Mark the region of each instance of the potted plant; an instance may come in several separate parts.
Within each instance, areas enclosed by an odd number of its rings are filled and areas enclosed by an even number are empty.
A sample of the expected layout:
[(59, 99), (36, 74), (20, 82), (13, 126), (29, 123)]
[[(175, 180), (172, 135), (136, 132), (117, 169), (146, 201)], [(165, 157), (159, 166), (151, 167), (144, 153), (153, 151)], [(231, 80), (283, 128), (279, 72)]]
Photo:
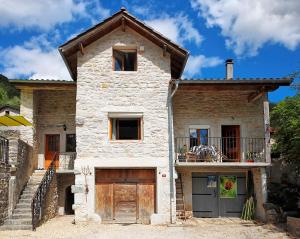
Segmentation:
[(254, 161), (253, 153), (251, 152), (247, 152), (246, 157), (246, 162), (253, 163)]
[(181, 161), (186, 159), (187, 147), (185, 144), (184, 146), (179, 149), (178, 160)]

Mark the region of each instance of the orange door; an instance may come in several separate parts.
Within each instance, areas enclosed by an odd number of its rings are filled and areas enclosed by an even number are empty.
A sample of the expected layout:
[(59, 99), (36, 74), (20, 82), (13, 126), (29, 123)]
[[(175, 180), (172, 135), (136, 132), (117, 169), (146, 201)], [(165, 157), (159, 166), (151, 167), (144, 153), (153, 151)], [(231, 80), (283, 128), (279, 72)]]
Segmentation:
[(46, 135), (46, 138), (45, 143), (46, 141), (45, 148), (45, 169), (46, 169), (50, 166), (52, 159), (53, 161), (54, 156), (56, 157), (56, 161), (55, 166), (58, 167), (59, 163), (58, 161), (60, 149), (60, 135)]
[(235, 160), (236, 162), (240, 161), (240, 126), (238, 125), (228, 125), (224, 126), (223, 124), (222, 129), (222, 148), (223, 154), (224, 154), (229, 158), (227, 159), (234, 162)]

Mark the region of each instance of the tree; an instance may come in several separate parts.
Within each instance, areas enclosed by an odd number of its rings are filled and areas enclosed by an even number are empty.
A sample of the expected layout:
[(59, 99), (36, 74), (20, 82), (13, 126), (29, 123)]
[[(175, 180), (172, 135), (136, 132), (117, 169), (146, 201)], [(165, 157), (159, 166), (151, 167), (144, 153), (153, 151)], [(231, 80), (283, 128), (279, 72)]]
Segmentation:
[(281, 156), (285, 163), (291, 166), (290, 168), (295, 170), (296, 175), (300, 175), (300, 91), (296, 95), (292, 97), (288, 97), (284, 100), (280, 102), (272, 109), (271, 114), (271, 125), (275, 130), (274, 136), (275, 142), (272, 148), (273, 152), (282, 154)]
[(18, 108), (20, 103), (19, 97), (19, 93), (17, 89), (12, 85), (10, 84), (8, 79), (4, 76), (0, 74), (0, 106), (5, 105), (9, 105), (13, 107)]

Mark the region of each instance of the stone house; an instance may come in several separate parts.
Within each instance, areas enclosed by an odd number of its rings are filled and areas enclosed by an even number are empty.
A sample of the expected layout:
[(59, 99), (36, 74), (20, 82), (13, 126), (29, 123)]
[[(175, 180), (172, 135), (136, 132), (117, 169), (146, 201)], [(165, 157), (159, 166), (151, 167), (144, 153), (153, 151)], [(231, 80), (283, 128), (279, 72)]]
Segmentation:
[[(42, 179), (37, 176), (48, 173), (50, 178), (56, 176), (55, 182), (56, 206), (59, 214), (75, 213), (75, 221), (93, 220), (105, 222), (159, 224), (174, 223), (177, 216), (213, 217), (226, 216), (240, 216), (245, 198), (248, 172), (252, 171), (257, 204), (257, 217), (263, 219), (265, 214), (262, 205), (266, 200), (266, 169), (270, 164), (269, 129), (268, 92), (290, 83), (291, 79), (233, 79), (233, 60), (226, 61), (227, 76), (223, 79), (180, 79), (189, 55), (187, 51), (132, 16), (124, 8), (115, 14), (60, 46), (59, 50), (74, 81), (42, 80), (11, 81), (21, 92), (20, 114), (33, 123), (33, 126), (20, 128), (20, 139), (31, 147), (30, 161), (33, 167), (31, 179), (38, 185), (30, 191), (36, 191)], [(231, 184), (230, 193), (221, 190), (229, 179)], [(23, 191), (32, 184), (28, 183)], [(18, 196), (22, 198), (22, 190)]]
[(0, 116), (7, 115), (7, 114), (12, 115), (19, 115), (20, 112), (19, 109), (16, 108), (9, 105), (4, 105), (0, 107)]

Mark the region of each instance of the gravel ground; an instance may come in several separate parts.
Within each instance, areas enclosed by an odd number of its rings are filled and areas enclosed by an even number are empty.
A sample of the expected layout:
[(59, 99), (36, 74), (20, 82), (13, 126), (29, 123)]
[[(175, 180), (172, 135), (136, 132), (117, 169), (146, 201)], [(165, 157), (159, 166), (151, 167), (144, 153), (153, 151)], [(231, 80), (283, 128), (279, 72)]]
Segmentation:
[(39, 226), (35, 232), (29, 231), (0, 231), (0, 238), (3, 239), (9, 238), (13, 239), (30, 238), (39, 239), (62, 238), (79, 239), (83, 238), (94, 239), (107, 239), (105, 238), (114, 239), (133, 239), (137, 238), (148, 239), (160, 238), (167, 239), (172, 239), (176, 238), (185, 239), (203, 238), (208, 239), (272, 239), (279, 239), (292, 238), (287, 235), (285, 231), (273, 225), (267, 225), (250, 222), (244, 222), (239, 219), (232, 219), (228, 218), (220, 219), (191, 219), (183, 223), (169, 226), (159, 226), (128, 224), (98, 224), (90, 222), (73, 225), (72, 223), (73, 217), (69, 216), (64, 216), (62, 217), (57, 217), (49, 221), (40, 227)]

